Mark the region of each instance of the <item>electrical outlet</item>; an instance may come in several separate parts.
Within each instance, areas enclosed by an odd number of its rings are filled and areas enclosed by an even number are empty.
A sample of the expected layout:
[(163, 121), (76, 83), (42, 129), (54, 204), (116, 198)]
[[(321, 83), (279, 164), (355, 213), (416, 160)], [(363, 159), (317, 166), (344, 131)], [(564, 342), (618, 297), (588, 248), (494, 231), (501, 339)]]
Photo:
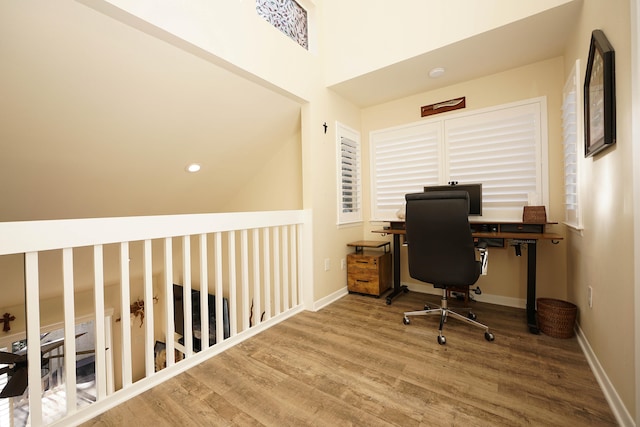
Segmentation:
[(341, 270), (345, 270), (346, 268), (346, 259), (342, 258), (344, 259), (341, 259)]
[(588, 304), (589, 308), (592, 308), (593, 306), (593, 291), (591, 286), (588, 286)]
[(325, 271), (329, 271), (330, 269), (330, 259), (328, 258), (324, 260), (324, 269)]

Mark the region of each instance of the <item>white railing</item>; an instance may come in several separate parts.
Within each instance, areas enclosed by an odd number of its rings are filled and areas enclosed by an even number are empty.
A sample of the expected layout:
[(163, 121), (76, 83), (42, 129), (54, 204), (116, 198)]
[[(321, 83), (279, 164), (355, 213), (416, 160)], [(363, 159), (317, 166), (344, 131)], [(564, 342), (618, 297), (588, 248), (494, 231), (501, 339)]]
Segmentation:
[[(304, 309), (311, 309), (313, 302), (310, 241), (311, 217), (309, 210), (267, 212), (158, 216), (0, 223), (0, 261), (0, 276), (12, 277), (16, 272), (1, 270), (23, 269), (24, 299), (8, 307), (0, 300), (0, 315), (11, 308), (16, 315), (10, 332), (17, 338), (26, 331), (28, 374), (28, 405), (29, 425), (73, 425), (85, 421), (139, 393), (209, 358)], [(64, 365), (62, 382), (66, 404), (59, 415), (51, 417), (43, 412), (43, 396), (47, 395), (47, 386), (43, 386), (40, 334), (57, 326), (64, 330)], [(76, 328), (80, 318), (93, 320), (95, 360), (95, 403), (80, 405), (76, 397)], [(176, 310), (181, 311), (185, 319), (196, 319), (198, 313), (191, 312), (199, 300), (200, 319), (210, 319), (210, 309), (215, 315), (215, 331), (209, 329), (209, 322), (203, 320), (195, 331), (189, 321), (177, 326), (174, 321)], [(167, 362), (158, 369), (157, 345), (163, 342)], [(182, 307), (174, 307), (174, 284), (181, 285), (182, 297)], [(192, 306), (192, 291), (201, 291)], [(26, 312), (26, 319), (19, 315), (20, 310)], [(52, 288), (62, 295), (51, 295)], [(0, 287), (8, 285), (0, 280)], [(209, 307), (211, 297), (215, 303)]]

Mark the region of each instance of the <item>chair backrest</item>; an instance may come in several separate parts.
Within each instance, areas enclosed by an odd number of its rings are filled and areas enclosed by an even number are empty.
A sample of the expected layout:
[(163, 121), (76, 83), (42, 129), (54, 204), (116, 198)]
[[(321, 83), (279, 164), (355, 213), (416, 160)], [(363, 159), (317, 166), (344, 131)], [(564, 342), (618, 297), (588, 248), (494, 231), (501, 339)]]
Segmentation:
[(469, 202), (467, 193), (463, 191), (439, 191), (408, 194), (406, 196), (406, 235), (408, 243), (408, 261), (410, 276), (438, 287), (453, 286), (465, 286), (474, 284), (480, 276), (480, 264), (477, 260), (468, 217)]

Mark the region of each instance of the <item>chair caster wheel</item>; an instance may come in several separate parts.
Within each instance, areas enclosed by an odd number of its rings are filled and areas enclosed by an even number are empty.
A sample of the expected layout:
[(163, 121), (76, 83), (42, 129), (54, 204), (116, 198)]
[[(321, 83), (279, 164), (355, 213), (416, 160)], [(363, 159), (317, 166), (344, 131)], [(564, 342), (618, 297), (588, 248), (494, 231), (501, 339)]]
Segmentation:
[(386, 298), (386, 303), (387, 305), (391, 305), (392, 301), (393, 300), (389, 297)]
[(485, 332), (485, 339), (488, 341), (494, 341), (495, 338), (493, 334), (489, 332)]
[(410, 323), (410, 319), (408, 317), (404, 317), (403, 319), (403, 323), (406, 325), (409, 325)]
[(474, 320), (474, 322), (477, 318), (476, 314), (472, 312), (469, 312), (467, 317), (471, 320)]
[(408, 287), (404, 286), (406, 287), (403, 287), (403, 293), (408, 293), (409, 291)]
[(426, 304), (425, 304), (423, 309), (425, 310), (429, 310), (431, 309), (430, 305)]
[(438, 344), (443, 345), (447, 344), (446, 343), (446, 338), (444, 336), (440, 335), (437, 338), (437, 340)]

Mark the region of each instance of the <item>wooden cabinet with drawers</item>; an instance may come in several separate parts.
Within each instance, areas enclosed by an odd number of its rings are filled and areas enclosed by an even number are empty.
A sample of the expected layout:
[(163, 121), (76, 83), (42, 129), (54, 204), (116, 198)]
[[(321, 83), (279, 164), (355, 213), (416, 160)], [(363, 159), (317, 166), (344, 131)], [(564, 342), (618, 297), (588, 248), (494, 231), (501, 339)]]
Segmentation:
[(357, 246), (357, 253), (352, 253), (347, 255), (347, 284), (349, 292), (379, 296), (391, 287), (392, 279), (392, 254), (386, 250), (387, 246), (384, 246), (385, 251), (367, 251), (363, 250), (362, 246)]

